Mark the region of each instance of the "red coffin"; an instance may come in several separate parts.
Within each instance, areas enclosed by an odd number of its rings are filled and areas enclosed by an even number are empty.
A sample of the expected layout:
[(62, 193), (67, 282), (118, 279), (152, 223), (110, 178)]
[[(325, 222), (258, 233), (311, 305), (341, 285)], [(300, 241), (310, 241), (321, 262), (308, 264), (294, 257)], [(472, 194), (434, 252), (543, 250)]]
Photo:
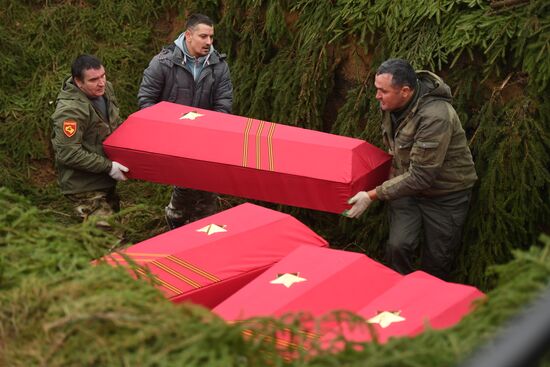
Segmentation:
[[(320, 250), (302, 246), (293, 251), (283, 259), (212, 310), (227, 320), (232, 321), (258, 316), (279, 316), (291, 312), (308, 312), (317, 317), (335, 310), (343, 310), (356, 311), (397, 282), (402, 276), (398, 273), (374, 261), (362, 254), (340, 250), (326, 249)], [(291, 283), (286, 285), (275, 281), (281, 275), (290, 274), (289, 279)]]
[[(472, 301), (484, 295), (473, 287), (445, 282), (421, 271), (403, 276), (361, 254), (337, 250), (316, 248), (303, 246), (296, 249), (286, 257), (213, 309), (216, 313), (230, 322), (258, 316), (279, 316), (292, 312), (306, 312), (318, 317), (335, 310), (345, 310), (354, 312), (364, 317), (377, 333), (379, 341), (384, 342), (391, 336), (413, 336), (423, 331), (426, 325), (436, 328), (451, 327), (471, 310)], [(337, 325), (349, 340), (368, 342), (372, 337), (367, 326), (352, 329), (345, 324), (336, 325), (335, 320), (327, 319), (321, 323), (320, 331), (310, 323), (303, 325), (305, 333), (328, 347), (335, 338), (334, 330)], [(289, 273), (287, 285), (282, 281), (273, 281)]]
[(390, 166), (390, 156), (376, 147), (362, 140), (201, 109), (166, 102), (162, 102), (132, 114), (104, 143), (104, 150), (110, 159), (120, 162), (130, 168), (129, 177), (158, 183), (178, 185), (191, 188), (336, 213), (340, 213), (349, 208), (346, 201), (358, 191), (374, 188), (387, 178)]
[[(441, 329), (453, 326), (460, 321), (462, 317), (471, 311), (473, 301), (483, 297), (483, 293), (473, 287), (460, 284), (451, 283), (443, 281), (422, 271), (417, 271), (405, 276), (392, 287), (361, 309), (357, 313), (368, 320), (378, 319), (379, 322), (373, 323), (378, 342), (386, 342), (390, 337), (401, 336), (413, 336), (423, 332), (426, 326), (436, 329)], [(365, 327), (353, 330), (347, 329), (344, 334), (348, 340), (364, 341), (372, 339), (371, 333)], [(383, 310), (394, 314), (379, 315)]]
[(170, 300), (176, 303), (190, 301), (212, 308), (240, 288), (299, 246), (326, 247), (328, 243), (292, 216), (251, 204), (246, 203), (157, 236), (134, 245), (119, 253), (110, 254), (102, 259), (111, 264), (128, 265), (124, 256), (130, 257), (140, 267), (138, 271), (144, 274), (143, 268), (147, 268), (158, 281), (160, 288)]

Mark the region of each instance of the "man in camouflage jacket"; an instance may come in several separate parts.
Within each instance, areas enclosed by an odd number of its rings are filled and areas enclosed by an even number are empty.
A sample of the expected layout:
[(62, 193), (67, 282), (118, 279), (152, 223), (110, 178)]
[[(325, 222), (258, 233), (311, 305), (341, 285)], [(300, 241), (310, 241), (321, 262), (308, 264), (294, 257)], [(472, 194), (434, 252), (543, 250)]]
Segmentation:
[(451, 89), (436, 75), (427, 71), (415, 71), (407, 61), (399, 59), (391, 59), (384, 62), (377, 71), (375, 79), (376, 97), (384, 113), (382, 127), (384, 142), (393, 158), (390, 178), (370, 192), (361, 191), (348, 201), (354, 206), (346, 213), (350, 217), (359, 217), (374, 200), (388, 200), (390, 208), (390, 231), (387, 250), (387, 259), (391, 267), (404, 274), (414, 271), (416, 251), (421, 228), (424, 232), (424, 245), (420, 262), (421, 269), (444, 279), (449, 278), (457, 251), (460, 245), (462, 227), (465, 221), (471, 195), (471, 190), (477, 178), (472, 157), (465, 134), (458, 116), (451, 104)]
[(98, 217), (97, 226), (108, 227), (107, 217), (119, 209), (119, 197), (116, 191), (116, 181), (126, 179), (124, 174), (128, 168), (107, 158), (103, 150), (102, 143), (120, 124), (119, 110), (111, 83), (106, 81), (105, 70), (99, 59), (90, 55), (79, 55), (72, 64), (72, 75), (65, 80), (56, 101), (56, 109), (52, 116), (53, 123), (52, 140), (59, 183), (62, 193), (74, 203), (77, 215), (85, 220), (91, 216)]
[[(173, 44), (165, 48), (153, 58), (144, 72), (142, 81), (138, 94), (138, 104), (140, 109), (148, 107), (161, 101), (166, 101), (226, 113), (231, 113), (233, 90), (228, 66), (225, 60), (226, 56), (217, 52), (212, 45), (214, 32), (213, 21), (208, 17), (201, 14), (192, 14), (187, 21), (186, 31), (180, 34)], [(171, 229), (212, 214), (217, 211), (216, 194), (174, 186), (170, 202), (165, 209), (167, 223)]]

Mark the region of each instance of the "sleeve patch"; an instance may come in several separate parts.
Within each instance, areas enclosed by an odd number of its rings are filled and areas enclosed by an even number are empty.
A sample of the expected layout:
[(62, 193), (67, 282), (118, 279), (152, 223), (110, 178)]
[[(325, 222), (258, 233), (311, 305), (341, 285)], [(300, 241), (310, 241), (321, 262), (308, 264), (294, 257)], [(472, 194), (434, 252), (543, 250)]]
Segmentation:
[(71, 137), (77, 132), (77, 125), (76, 121), (72, 120), (65, 120), (63, 123), (63, 131), (66, 136), (70, 138)]

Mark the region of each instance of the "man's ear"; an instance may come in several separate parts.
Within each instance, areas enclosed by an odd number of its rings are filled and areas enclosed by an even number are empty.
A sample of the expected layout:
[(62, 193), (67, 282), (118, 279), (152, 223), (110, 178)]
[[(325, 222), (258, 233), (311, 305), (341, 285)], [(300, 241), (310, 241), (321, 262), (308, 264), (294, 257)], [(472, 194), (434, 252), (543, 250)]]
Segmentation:
[(410, 98), (414, 92), (414, 90), (409, 86), (403, 86), (401, 89), (401, 95), (406, 99)]
[(83, 84), (81, 80), (79, 79), (81, 78), (75, 77), (73, 79), (75, 83), (78, 88), (81, 88), (82, 83)]

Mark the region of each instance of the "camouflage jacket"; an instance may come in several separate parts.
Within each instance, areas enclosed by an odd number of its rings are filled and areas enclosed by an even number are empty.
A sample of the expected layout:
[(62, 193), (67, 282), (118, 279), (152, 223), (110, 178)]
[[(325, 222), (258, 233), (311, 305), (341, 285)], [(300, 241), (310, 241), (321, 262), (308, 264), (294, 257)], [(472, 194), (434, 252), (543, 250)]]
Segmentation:
[(109, 116), (109, 122), (105, 120), (85, 94), (72, 82), (71, 76), (64, 82), (56, 102), (56, 109), (52, 116), (53, 123), (52, 144), (55, 154), (55, 161), (58, 174), (58, 180), (61, 190), (65, 194), (71, 194), (105, 189), (115, 186), (116, 182), (109, 175), (112, 163), (104, 154), (102, 143), (121, 122), (119, 115), (119, 109), (111, 83), (107, 82), (105, 93)]
[(390, 178), (375, 189), (380, 200), (390, 200), (410, 195), (437, 196), (471, 188), (477, 179), (472, 157), (465, 134), (458, 116), (451, 104), (451, 89), (436, 75), (427, 71), (419, 71), (417, 74), (422, 87), (417, 89), (423, 91), (401, 116), (404, 116), (393, 132), (391, 116), (389, 112), (384, 113), (382, 125), (384, 142), (393, 158)]

